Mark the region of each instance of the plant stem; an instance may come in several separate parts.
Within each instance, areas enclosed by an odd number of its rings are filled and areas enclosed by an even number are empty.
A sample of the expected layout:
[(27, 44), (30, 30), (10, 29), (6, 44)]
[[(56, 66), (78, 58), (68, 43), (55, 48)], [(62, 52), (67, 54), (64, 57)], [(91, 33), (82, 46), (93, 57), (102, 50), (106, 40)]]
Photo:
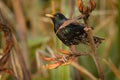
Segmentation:
[(24, 14), (23, 14), (21, 0), (10, 0), (12, 1), (13, 9), (15, 14), (16, 20), (16, 30), (18, 34), (18, 36), (22, 46), (21, 48), (25, 62), (28, 69), (30, 70), (30, 61), (29, 63), (30, 60), (29, 55), (30, 57), (28, 48), (27, 43), (27, 35), (26, 31), (27, 31), (25, 20)]
[[(88, 32), (87, 30), (88, 37), (92, 51), (93, 51), (91, 54), (92, 57), (96, 65), (98, 72), (100, 76), (101, 80), (104, 80), (104, 75), (100, 62), (99, 58), (96, 51), (96, 48), (93, 37), (93, 34), (91, 30), (89, 30)], [(85, 22), (87, 28), (90, 28), (89, 24), (89, 20), (88, 17), (86, 18), (84, 18), (84, 22)]]

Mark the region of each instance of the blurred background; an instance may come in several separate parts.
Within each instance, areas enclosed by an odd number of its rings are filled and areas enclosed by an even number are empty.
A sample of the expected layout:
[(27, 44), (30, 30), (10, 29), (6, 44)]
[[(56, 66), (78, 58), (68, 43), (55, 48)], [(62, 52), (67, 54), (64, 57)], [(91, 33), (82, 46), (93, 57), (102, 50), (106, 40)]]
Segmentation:
[[(53, 30), (53, 24), (51, 20), (47, 17), (46, 18), (45, 14), (59, 12), (63, 13), (67, 18), (73, 18), (79, 15), (80, 15), (77, 5), (77, 0), (0, 0), (0, 8), (7, 22), (12, 30), (13, 33), (15, 34), (21, 50), (23, 54), (25, 62), (27, 67), (30, 72), (32, 80), (97, 80), (99, 76), (94, 62), (92, 58), (89, 56), (81, 56), (80, 55), (78, 63), (74, 62), (72, 64), (64, 66), (61, 66), (56, 69), (49, 70), (42, 67), (46, 64), (51, 64), (49, 61), (49, 63), (44, 61), (40, 58), (40, 54), (43, 53), (50, 56), (50, 57), (54, 57), (55, 54), (60, 54), (58, 50), (59, 49), (70, 50), (65, 45), (61, 43), (61, 42), (56, 36)], [(94, 26), (93, 34), (105, 38), (105, 40), (100, 46), (97, 50), (98, 55), (99, 55), (102, 66), (105, 76), (105, 80), (120, 80), (120, 28), (120, 15), (119, 17), (120, 11), (120, 0), (95, 0), (97, 5), (95, 10), (91, 13), (90, 20), (90, 24), (93, 28)], [(13, 80), (13, 77), (6, 73), (0, 75), (1, 80)], [(89, 52), (89, 47), (87, 47), (83, 45), (79, 45), (78, 49), (80, 52), (85, 51)], [(2, 49), (3, 41), (0, 39), (0, 49)], [(2, 33), (0, 33), (0, 38), (3, 38), (2, 37)], [(13, 53), (16, 54), (15, 50)]]

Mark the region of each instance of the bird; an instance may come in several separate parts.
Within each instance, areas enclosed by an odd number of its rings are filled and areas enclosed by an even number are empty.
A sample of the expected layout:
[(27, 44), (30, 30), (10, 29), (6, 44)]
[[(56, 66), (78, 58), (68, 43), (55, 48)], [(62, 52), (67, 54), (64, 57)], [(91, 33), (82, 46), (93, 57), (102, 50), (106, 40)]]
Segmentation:
[[(68, 20), (69, 20), (69, 19), (65, 17), (62, 13), (58, 12), (59, 13), (56, 13), (52, 15), (51, 14), (45, 15), (51, 18), (54, 25), (54, 32), (56, 33), (57, 31), (57, 34), (56, 34), (59, 39), (67, 46), (77, 45), (81, 44), (90, 45), (90, 42), (89, 41), (87, 32), (85, 30), (86, 26), (85, 28), (85, 24), (81, 23), (76, 22), (78, 21), (74, 22), (73, 22), (69, 24), (63, 28), (58, 31), (58, 30), (63, 23)], [(96, 47), (97, 47), (101, 44), (104, 39), (96, 36), (93, 36), (94, 42)]]

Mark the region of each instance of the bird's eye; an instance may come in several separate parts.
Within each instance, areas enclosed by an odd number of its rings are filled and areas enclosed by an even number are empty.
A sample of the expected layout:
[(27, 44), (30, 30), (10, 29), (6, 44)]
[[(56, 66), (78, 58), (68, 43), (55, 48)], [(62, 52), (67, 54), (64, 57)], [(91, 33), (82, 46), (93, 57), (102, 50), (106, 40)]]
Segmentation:
[(56, 17), (59, 17), (59, 15), (56, 15)]

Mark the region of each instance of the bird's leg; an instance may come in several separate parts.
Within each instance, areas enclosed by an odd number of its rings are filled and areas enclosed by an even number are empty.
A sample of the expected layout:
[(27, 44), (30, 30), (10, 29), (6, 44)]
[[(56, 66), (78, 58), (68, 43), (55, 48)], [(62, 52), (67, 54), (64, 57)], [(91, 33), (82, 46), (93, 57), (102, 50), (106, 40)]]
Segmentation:
[[(77, 56), (78, 52), (77, 49), (75, 45), (71, 45), (73, 46), (70, 46), (71, 53), (70, 51), (69, 55), (67, 55), (67, 56), (71, 56), (71, 54), (76, 54)], [(68, 60), (65, 55), (64, 57), (63, 55), (62, 61), (63, 59), (63, 62), (67, 62)]]
[(78, 56), (86, 55), (84, 56), (89, 55), (89, 53), (83, 52), (79, 52), (77, 49), (76, 45), (73, 45), (69, 46), (72, 54)]
[(63, 54), (62, 59), (62, 61), (65, 63), (69, 61), (67, 58), (67, 57), (71, 57), (71, 54), (73, 56), (74, 55), (78, 55), (79, 52), (77, 50), (76, 45), (73, 45), (71, 46), (70, 47), (71, 52), (70, 50), (69, 54), (66, 55), (68, 56), (64, 56)]
[(77, 49), (76, 45), (71, 45), (70, 48), (72, 54), (78, 54), (79, 53)]
[[(90, 55), (88, 53), (84, 52), (79, 52), (77, 49), (76, 45), (73, 45), (69, 46), (69, 47), (71, 51), (69, 52), (63, 51), (64, 50), (60, 51), (64, 53), (65, 52), (65, 56), (64, 54), (60, 60), (62, 60), (63, 63), (69, 64), (70, 63), (79, 56), (88, 55)], [(67, 53), (67, 54), (66, 55), (66, 53)]]

